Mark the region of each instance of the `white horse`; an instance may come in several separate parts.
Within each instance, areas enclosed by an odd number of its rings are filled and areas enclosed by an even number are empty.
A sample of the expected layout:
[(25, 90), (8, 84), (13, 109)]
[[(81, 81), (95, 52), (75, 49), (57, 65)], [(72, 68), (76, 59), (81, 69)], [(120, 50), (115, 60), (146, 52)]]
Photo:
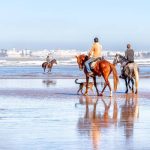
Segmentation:
[(128, 93), (128, 85), (131, 90), (130, 84), (129, 84), (131, 80), (132, 84), (132, 92), (134, 92), (134, 79), (135, 81), (135, 87), (136, 89), (135, 94), (139, 93), (138, 92), (139, 76), (139, 69), (137, 64), (135, 63), (128, 63), (128, 60), (123, 56), (119, 54), (116, 54), (114, 60), (113, 59), (113, 63), (115, 66), (118, 62), (119, 64), (120, 62), (121, 66), (124, 66), (124, 73), (126, 88), (126, 92), (124, 93)]

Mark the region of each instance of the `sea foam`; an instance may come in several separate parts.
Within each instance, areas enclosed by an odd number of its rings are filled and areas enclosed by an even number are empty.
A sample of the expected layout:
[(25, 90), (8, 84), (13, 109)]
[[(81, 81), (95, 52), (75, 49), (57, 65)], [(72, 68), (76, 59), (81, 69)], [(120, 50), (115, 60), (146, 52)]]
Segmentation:
[[(48, 49), (40, 50), (33, 50), (35, 51), (27, 50), (16, 50), (12, 49), (14, 50), (7, 50), (6, 54), (5, 55), (1, 55), (0, 53), (0, 66), (38, 66), (42, 64), (46, 59), (47, 55), (49, 55), (51, 59), (56, 59), (58, 65), (77, 65), (75, 56), (81, 54), (87, 54), (87, 51), (75, 50), (76, 49), (66, 50), (46, 50)], [(141, 65), (150, 65), (150, 52), (146, 52), (140, 51), (139, 52), (135, 52), (135, 62), (136, 62)], [(103, 55), (105, 59), (111, 62), (112, 62), (115, 55), (117, 53), (124, 55), (124, 52), (120, 51), (113, 51), (103, 50)]]

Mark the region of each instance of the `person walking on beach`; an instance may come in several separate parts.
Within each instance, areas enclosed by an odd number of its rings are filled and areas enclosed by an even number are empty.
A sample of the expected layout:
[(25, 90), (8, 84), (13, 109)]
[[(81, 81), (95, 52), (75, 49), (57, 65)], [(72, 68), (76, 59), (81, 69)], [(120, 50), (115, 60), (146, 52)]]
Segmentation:
[(118, 77), (123, 78), (124, 78), (124, 70), (125, 66), (129, 63), (134, 63), (134, 51), (131, 47), (131, 44), (127, 44), (127, 50), (125, 52), (125, 58), (127, 59), (127, 63), (123, 66), (122, 65), (123, 69), (121, 71), (121, 75)]
[(89, 59), (85, 62), (85, 64), (88, 74), (88, 76), (91, 76), (93, 74), (90, 67), (90, 64), (98, 58), (101, 58), (102, 56), (102, 47), (99, 42), (99, 40), (96, 36), (94, 39), (94, 42), (91, 49), (88, 54)]

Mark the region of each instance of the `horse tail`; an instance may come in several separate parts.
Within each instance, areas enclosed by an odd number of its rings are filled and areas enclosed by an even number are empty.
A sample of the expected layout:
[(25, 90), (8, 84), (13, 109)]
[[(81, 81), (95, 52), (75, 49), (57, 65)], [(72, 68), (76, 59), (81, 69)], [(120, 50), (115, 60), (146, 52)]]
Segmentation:
[(114, 91), (116, 91), (118, 86), (119, 81), (117, 72), (116, 67), (112, 64), (110, 64), (111, 70), (112, 68), (113, 75), (114, 87)]
[(135, 82), (136, 89), (136, 93), (137, 93), (139, 82), (139, 69), (137, 65), (134, 67)]
[(138, 72), (139, 74), (140, 71), (139, 66), (138, 68), (137, 66)]
[(81, 84), (80, 83), (76, 81), (79, 79), (75, 79), (75, 83), (77, 84)]

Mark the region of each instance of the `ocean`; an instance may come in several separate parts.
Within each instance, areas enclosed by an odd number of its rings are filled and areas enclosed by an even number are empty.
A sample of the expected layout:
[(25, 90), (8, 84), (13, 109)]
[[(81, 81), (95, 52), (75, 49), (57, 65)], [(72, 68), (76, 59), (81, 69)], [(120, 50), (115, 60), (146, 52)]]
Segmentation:
[[(44, 73), (44, 72), (41, 66), (10, 66), (12, 67), (4, 66), (0, 67), (0, 78), (4, 79), (11, 78), (77, 78), (84, 78), (84, 76), (83, 71), (80, 71), (77, 65), (54, 65), (51, 72), (49, 73)], [(148, 65), (141, 65), (139, 66), (140, 72), (140, 77), (150, 77), (150, 66)], [(119, 75), (120, 73), (120, 68), (118, 64), (117, 69)]]
[[(76, 49), (68, 50), (39, 50), (35, 51), (25, 50), (18, 50), (14, 49), (12, 50), (7, 50), (5, 56), (0, 55), (0, 78), (52, 78), (76, 78), (74, 77), (80, 78), (84, 78), (84, 75), (82, 71), (79, 71), (76, 60), (75, 56), (81, 54), (87, 54), (87, 51), (75, 50)], [(140, 71), (140, 76), (142, 77), (149, 76), (150, 72), (149, 65), (150, 67), (150, 54), (147, 50), (147, 52), (141, 51), (137, 52), (136, 50), (135, 55), (135, 61), (138, 65), (139, 63)], [(57, 61), (57, 65), (54, 65), (52, 69), (51, 73), (47, 74), (48, 73), (43, 73), (43, 70), (41, 66), (43, 62), (44, 62), (47, 55), (49, 55), (51, 59), (56, 59)], [(105, 59), (111, 62), (113, 61), (114, 57), (117, 53), (124, 55), (124, 51), (113, 51), (103, 50), (103, 55)], [(121, 70), (119, 65), (117, 65), (117, 70), (120, 75), (120, 70)]]

